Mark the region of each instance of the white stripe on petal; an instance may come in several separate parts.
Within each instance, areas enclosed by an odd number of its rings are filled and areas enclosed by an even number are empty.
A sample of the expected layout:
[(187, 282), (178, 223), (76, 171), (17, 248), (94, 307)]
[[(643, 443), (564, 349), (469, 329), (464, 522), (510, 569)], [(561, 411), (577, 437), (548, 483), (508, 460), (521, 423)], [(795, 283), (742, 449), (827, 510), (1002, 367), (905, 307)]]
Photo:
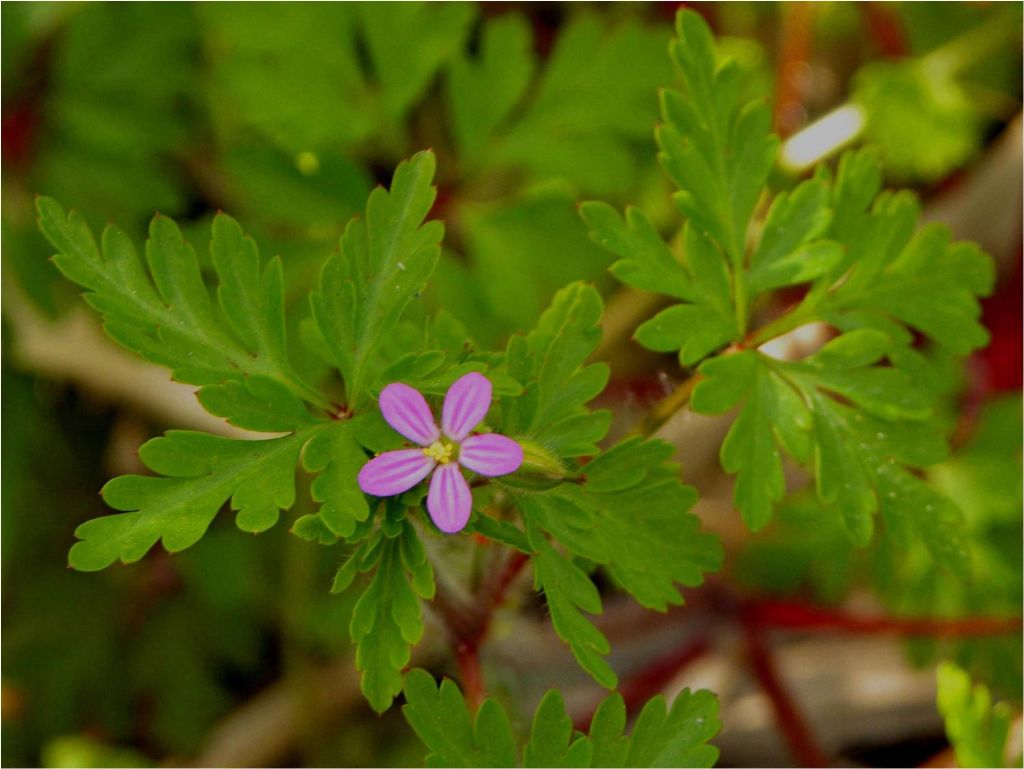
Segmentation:
[(442, 425), (444, 433), (450, 438), (456, 441), (461, 441), (484, 419), (490, 406), (492, 398), (492, 385), (486, 377), (476, 372), (472, 372), (465, 375), (452, 384), (445, 397), (442, 413)]
[(441, 437), (432, 414), (422, 394), (410, 386), (400, 383), (391, 383), (382, 390), (379, 397), (379, 403), (383, 417), (389, 425), (406, 438), (423, 446), (428, 446)]
[(448, 533), (456, 533), (465, 527), (470, 517), (472, 506), (471, 493), (458, 464), (452, 463), (439, 466), (432, 478), (427, 500), (427, 508), (432, 520), (441, 531)]
[(517, 442), (505, 436), (491, 433), (471, 436), (461, 443), (458, 463), (481, 475), (494, 477), (515, 472), (523, 462), (523, 449)]
[(436, 464), (431, 457), (425, 455), (421, 449), (408, 449), (387, 452), (373, 459), (362, 467), (358, 475), (358, 482), (361, 490), (365, 493), (380, 497), (397, 495), (415, 486), (427, 476)]

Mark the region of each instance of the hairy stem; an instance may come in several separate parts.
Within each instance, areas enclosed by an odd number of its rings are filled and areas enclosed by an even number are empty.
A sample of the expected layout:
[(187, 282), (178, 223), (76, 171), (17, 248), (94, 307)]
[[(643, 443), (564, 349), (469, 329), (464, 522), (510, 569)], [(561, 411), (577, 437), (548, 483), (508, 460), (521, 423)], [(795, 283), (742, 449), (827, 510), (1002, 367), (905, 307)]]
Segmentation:
[(467, 700), (474, 709), (487, 697), (479, 657), (480, 647), (486, 638), (494, 613), (503, 603), (512, 584), (529, 561), (529, 555), (518, 551), (507, 551), (503, 549), (497, 551), (489, 569), (469, 602), (461, 600), (439, 579), (433, 606), (449, 631), (454, 650), (461, 684)]

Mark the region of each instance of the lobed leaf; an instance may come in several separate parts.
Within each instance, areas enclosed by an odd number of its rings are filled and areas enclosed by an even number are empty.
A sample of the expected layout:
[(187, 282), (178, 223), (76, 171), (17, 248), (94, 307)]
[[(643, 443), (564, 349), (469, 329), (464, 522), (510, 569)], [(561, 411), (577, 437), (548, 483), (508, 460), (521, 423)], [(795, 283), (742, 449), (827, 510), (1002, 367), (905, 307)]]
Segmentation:
[(381, 340), (396, 324), (413, 297), (423, 290), (437, 263), (444, 226), (438, 221), (423, 223), (434, 201), (436, 190), (431, 184), (435, 168), (434, 155), (430, 151), (418, 153), (396, 168), (390, 190), (376, 188), (367, 201), (365, 220), (354, 219), (349, 223), (340, 242), (339, 251), (327, 260), (321, 272), (318, 290), (311, 295), (313, 315), (333, 359), (345, 381), (348, 405), (356, 410), (365, 404), (369, 390), (378, 384), (381, 372), (371, 366), (373, 354)]
[[(298, 376), (286, 355), (281, 266), (277, 258), (261, 267), (256, 245), (231, 218), (221, 213), (214, 219), (210, 249), (219, 283), (216, 307), (204, 283), (195, 252), (172, 220), (158, 215), (151, 222), (144, 266), (129, 238), (113, 225), (106, 227), (99, 248), (87, 224), (77, 212), (67, 213), (54, 199), (38, 197), (39, 228), (58, 252), (53, 261), (67, 277), (87, 289), (86, 300), (103, 315), (105, 331), (119, 344), (149, 360), (169, 367), (178, 381), (201, 385), (241, 382), (251, 378), (270, 379), (293, 396), (267, 399), (268, 408), (282, 407), (281, 419), (295, 419), (295, 397), (323, 408), (327, 400)], [(219, 398), (222, 416), (234, 417), (228, 410), (235, 398)], [(274, 385), (252, 385), (266, 390)]]
[(947, 736), (955, 751), (958, 765), (964, 767), (995, 767), (1019, 765), (1020, 760), (1013, 760), (1007, 755), (1009, 735), (1013, 715), (1008, 703), (993, 703), (988, 688), (979, 684), (973, 685), (967, 673), (953, 663), (945, 662), (939, 666), (937, 673), (938, 690), (937, 699), (938, 708), (943, 717)]
[(81, 571), (101, 570), (118, 560), (126, 563), (139, 560), (159, 539), (170, 553), (183, 550), (200, 539), (221, 507), (230, 500), (232, 508), (238, 511), (236, 523), (243, 531), (260, 532), (276, 524), (280, 509), (290, 509), (295, 497), (294, 474), (301, 447), (322, 428), (314, 425), (292, 435), (264, 441), (240, 441), (194, 432), (172, 431), (143, 445), (139, 453), (144, 463), (162, 477), (131, 475), (117, 477), (106, 484), (102, 492), (105, 502), (122, 513), (94, 519), (80, 525), (75, 533), (80, 540), (70, 551), (68, 564)]
[(710, 692), (682, 690), (669, 707), (660, 695), (645, 704), (629, 736), (624, 733), (627, 721), (625, 704), (620, 694), (609, 695), (597, 708), (586, 735), (574, 730), (560, 693), (550, 689), (538, 705), (527, 741), (520, 747), (515, 744), (504, 709), (493, 699), (484, 700), (474, 721), (456, 684), (446, 679), (438, 686), (428, 672), (412, 669), (405, 678), (403, 714), (429, 751), (427, 766), (622, 767), (711, 767), (718, 758), (718, 750), (707, 743), (720, 729), (717, 700)]

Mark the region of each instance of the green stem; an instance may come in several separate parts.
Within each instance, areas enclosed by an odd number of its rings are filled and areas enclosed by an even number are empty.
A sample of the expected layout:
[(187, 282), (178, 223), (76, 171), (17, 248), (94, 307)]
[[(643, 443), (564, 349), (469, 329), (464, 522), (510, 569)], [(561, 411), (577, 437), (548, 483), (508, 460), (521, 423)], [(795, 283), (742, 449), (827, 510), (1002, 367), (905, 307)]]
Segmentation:
[(755, 348), (767, 342), (810, 322), (814, 315), (814, 308), (801, 305), (795, 309), (777, 318), (757, 331), (746, 346)]

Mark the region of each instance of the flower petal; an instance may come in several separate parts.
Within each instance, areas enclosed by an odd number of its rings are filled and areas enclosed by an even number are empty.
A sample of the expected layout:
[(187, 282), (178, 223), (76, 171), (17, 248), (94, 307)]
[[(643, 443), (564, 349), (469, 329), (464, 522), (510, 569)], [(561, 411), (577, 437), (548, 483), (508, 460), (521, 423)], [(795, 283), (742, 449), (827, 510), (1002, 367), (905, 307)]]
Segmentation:
[(422, 394), (410, 386), (400, 383), (391, 383), (382, 390), (379, 397), (379, 404), (384, 418), (390, 426), (406, 438), (423, 446), (428, 446), (441, 437), (432, 414)]
[(435, 461), (420, 449), (407, 449), (383, 453), (370, 461), (362, 467), (358, 475), (358, 482), (361, 490), (365, 493), (380, 497), (397, 495), (413, 487), (425, 478), (434, 467)]
[(451, 463), (440, 466), (433, 475), (427, 499), (427, 508), (431, 518), (440, 530), (447, 533), (454, 533), (464, 529), (470, 517), (472, 505), (471, 493), (458, 464)]
[(456, 441), (461, 441), (483, 420), (490, 406), (492, 397), (492, 385), (486, 377), (476, 372), (472, 372), (465, 375), (452, 384), (445, 397), (442, 414), (442, 425), (444, 433), (450, 438)]
[(471, 436), (461, 443), (458, 463), (481, 475), (488, 476), (498, 476), (515, 472), (523, 462), (523, 449), (517, 442), (505, 436), (491, 433)]

